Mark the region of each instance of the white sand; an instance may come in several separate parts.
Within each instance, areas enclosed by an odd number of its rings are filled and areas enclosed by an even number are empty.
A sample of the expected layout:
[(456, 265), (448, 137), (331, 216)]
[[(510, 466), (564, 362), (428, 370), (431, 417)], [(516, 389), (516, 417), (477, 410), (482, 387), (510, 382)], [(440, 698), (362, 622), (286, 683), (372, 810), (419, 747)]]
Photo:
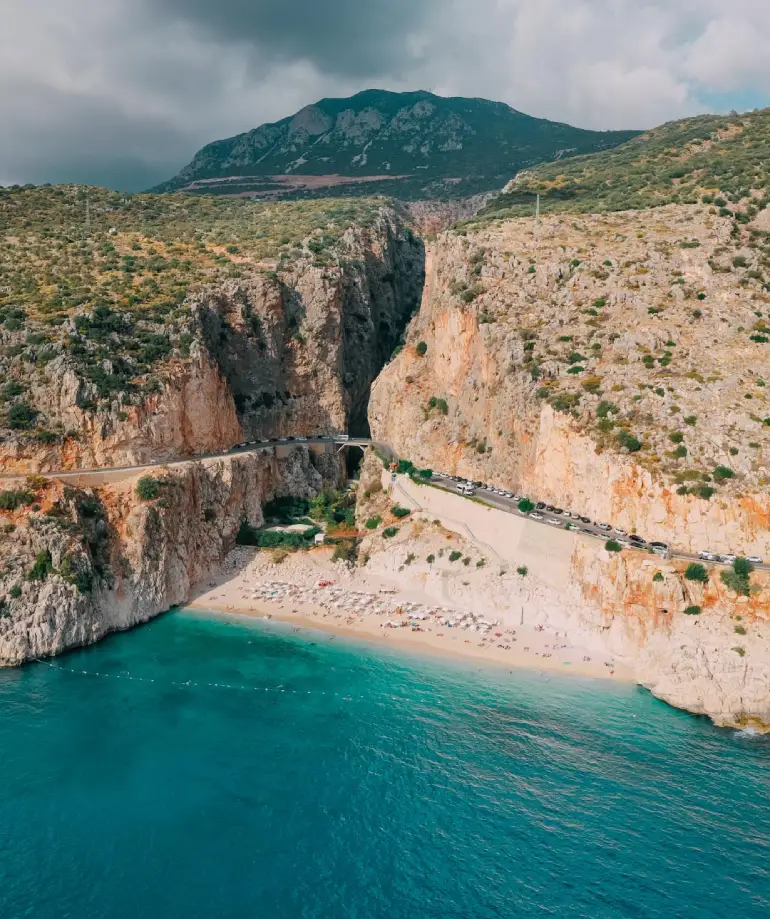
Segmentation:
[(292, 554), (280, 564), (273, 564), (273, 553), (237, 548), (228, 558), (220, 574), (199, 586), (190, 607), (259, 617), (270, 616), (305, 627), (346, 634), (415, 651), (481, 659), (498, 664), (580, 674), (584, 676), (631, 681), (631, 673), (609, 655), (601, 655), (570, 642), (565, 631), (514, 624), (500, 614), (486, 610), (483, 614), (439, 602), (417, 589), (405, 588), (402, 583), (372, 574), (365, 568), (349, 569), (341, 564), (332, 564), (328, 549)]

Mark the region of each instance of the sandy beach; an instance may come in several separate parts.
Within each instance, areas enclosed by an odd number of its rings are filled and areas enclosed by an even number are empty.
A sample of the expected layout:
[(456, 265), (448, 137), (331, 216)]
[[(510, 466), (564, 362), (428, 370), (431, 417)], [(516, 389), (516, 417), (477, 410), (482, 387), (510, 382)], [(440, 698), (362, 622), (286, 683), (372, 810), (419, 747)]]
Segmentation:
[(189, 608), (262, 618), (269, 617), (294, 624), (298, 629), (310, 628), (393, 646), (409, 651), (483, 660), (491, 664), (577, 674), (588, 677), (631, 681), (631, 672), (611, 656), (586, 649), (570, 641), (566, 631), (516, 624), (503, 614), (479, 613), (438, 602), (422, 592), (367, 572), (365, 568), (349, 569), (344, 564), (332, 563), (329, 550), (322, 549), (288, 556), (277, 564), (273, 553), (240, 548), (231, 552), (220, 573), (199, 585)]

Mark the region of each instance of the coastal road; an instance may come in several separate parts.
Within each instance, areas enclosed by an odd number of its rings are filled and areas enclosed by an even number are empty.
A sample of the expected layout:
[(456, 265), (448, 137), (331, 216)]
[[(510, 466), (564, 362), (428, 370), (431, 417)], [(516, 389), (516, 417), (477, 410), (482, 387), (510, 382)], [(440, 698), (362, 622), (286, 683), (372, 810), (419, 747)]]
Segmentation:
[[(302, 437), (275, 438), (265, 441), (250, 441), (236, 445), (229, 450), (178, 458), (171, 460), (161, 460), (133, 465), (52, 471), (36, 473), (46, 478), (68, 481), (92, 478), (108, 479), (114, 481), (137, 472), (165, 467), (172, 468), (194, 462), (218, 459), (275, 449), (281, 447), (324, 445), (331, 444), (340, 449), (344, 447), (373, 447), (387, 458), (394, 459), (395, 455), (389, 445), (366, 438), (351, 437), (347, 438), (330, 435), (306, 438)], [(0, 472), (0, 482), (24, 482), (28, 475), (6, 475)]]
[[(173, 468), (192, 462), (220, 459), (284, 447), (332, 445), (340, 450), (346, 447), (373, 447), (386, 459), (395, 460), (397, 455), (390, 445), (369, 438), (334, 435), (326, 435), (314, 437), (295, 437), (273, 438), (269, 440), (243, 442), (234, 446), (230, 450), (168, 460), (133, 465), (47, 472), (40, 473), (43, 477), (68, 481), (88, 479), (100, 479), (104, 482), (115, 481), (138, 472), (165, 467)], [(565, 518), (542, 509), (535, 510), (543, 519), (534, 519), (518, 509), (517, 502), (482, 487), (477, 489), (473, 499), (496, 509), (524, 517), (528, 524), (565, 528), (570, 523), (576, 532), (594, 538), (603, 540), (623, 538), (611, 530), (601, 530), (596, 523)], [(700, 559), (697, 554), (671, 548), (665, 557), (716, 565), (724, 565), (728, 563)], [(441, 488), (461, 497), (454, 481), (434, 474), (429, 481), (430, 485)], [(26, 475), (4, 475), (0, 472), (0, 483), (24, 482)], [(623, 551), (651, 551), (643, 547), (623, 546)], [(760, 570), (770, 570), (770, 563), (756, 563), (754, 567)]]
[[(611, 530), (603, 530), (594, 522), (586, 522), (569, 518), (541, 509), (535, 511), (542, 519), (532, 519), (527, 512), (523, 512), (518, 509), (518, 502), (488, 490), (484, 487), (476, 488), (472, 499), (459, 493), (455, 481), (434, 474), (429, 481), (432, 486), (438, 487), (455, 495), (480, 502), (496, 509), (522, 517), (530, 524), (566, 529), (569, 524), (574, 532), (604, 541), (624, 538)], [(703, 560), (697, 554), (670, 548), (664, 557), (698, 562), (706, 565), (729, 566), (727, 562)], [(650, 548), (631, 546), (623, 546), (623, 551), (637, 551), (651, 554)], [(754, 563), (756, 570), (770, 570), (770, 563)]]

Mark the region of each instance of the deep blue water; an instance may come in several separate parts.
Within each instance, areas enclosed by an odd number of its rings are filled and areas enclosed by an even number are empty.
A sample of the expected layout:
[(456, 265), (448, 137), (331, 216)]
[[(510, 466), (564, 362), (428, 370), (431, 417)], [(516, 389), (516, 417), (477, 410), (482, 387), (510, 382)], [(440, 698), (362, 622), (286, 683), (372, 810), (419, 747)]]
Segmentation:
[(767, 919), (770, 914), (770, 742), (716, 729), (706, 721), (672, 710), (634, 687), (414, 658), (261, 622), (215, 620), (180, 611), (52, 662), (0, 673), (0, 917), (79, 919), (298, 917), (325, 919), (488, 919), (555, 916), (594, 919)]

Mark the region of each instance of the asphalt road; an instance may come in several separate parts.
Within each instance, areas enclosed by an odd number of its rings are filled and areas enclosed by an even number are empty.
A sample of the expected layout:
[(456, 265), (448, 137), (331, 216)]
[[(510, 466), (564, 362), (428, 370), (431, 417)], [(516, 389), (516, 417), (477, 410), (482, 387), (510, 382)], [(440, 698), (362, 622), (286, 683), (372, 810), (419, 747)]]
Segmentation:
[[(541, 520), (530, 518), (530, 512), (524, 513), (518, 509), (518, 502), (482, 488), (475, 488), (474, 498), (494, 508), (522, 517), (530, 523), (557, 528), (556, 524), (563, 529), (570, 523), (578, 532), (605, 542), (610, 539), (618, 540), (624, 538), (611, 530), (602, 530), (594, 523), (587, 523), (551, 513), (543, 509), (533, 511), (542, 516)], [(704, 560), (694, 553), (690, 553), (671, 548), (665, 557), (699, 562), (705, 565), (716, 565), (727, 567), (728, 563)], [(461, 493), (457, 490), (457, 482), (433, 475), (430, 482), (434, 485), (462, 497)], [(650, 555), (652, 550), (644, 548), (636, 548), (632, 545), (623, 547), (623, 551), (638, 551)], [(770, 563), (761, 564), (757, 563), (753, 566), (758, 570), (770, 570)], [(639, 534), (646, 541), (655, 537)]]
[[(396, 455), (389, 445), (366, 438), (351, 437), (345, 438), (330, 435), (312, 438), (280, 438), (267, 441), (246, 442), (227, 451), (182, 458), (166, 462), (157, 462), (131, 466), (108, 467), (41, 473), (44, 477), (67, 480), (91, 476), (103, 476), (124, 473), (131, 473), (166, 466), (172, 467), (192, 462), (250, 453), (282, 446), (325, 444), (333, 443), (337, 447), (355, 446), (362, 447), (374, 446), (385, 456), (395, 459)], [(584, 535), (603, 540), (623, 538), (611, 530), (601, 530), (594, 524), (568, 519), (541, 509), (535, 511), (542, 519), (534, 519), (527, 513), (522, 513), (514, 500), (489, 492), (484, 487), (476, 489), (474, 498), (492, 507), (527, 519), (528, 523), (565, 528), (568, 522)], [(701, 562), (705, 565), (726, 565), (727, 563), (702, 560), (696, 554), (670, 549), (666, 557)], [(454, 481), (433, 474), (431, 483), (460, 496)], [(26, 475), (4, 476), (0, 473), (0, 481), (24, 481)], [(623, 546), (623, 551), (642, 551), (650, 555), (650, 550), (631, 546)], [(770, 570), (770, 563), (754, 565), (755, 569)], [(644, 535), (645, 539), (654, 538)]]

